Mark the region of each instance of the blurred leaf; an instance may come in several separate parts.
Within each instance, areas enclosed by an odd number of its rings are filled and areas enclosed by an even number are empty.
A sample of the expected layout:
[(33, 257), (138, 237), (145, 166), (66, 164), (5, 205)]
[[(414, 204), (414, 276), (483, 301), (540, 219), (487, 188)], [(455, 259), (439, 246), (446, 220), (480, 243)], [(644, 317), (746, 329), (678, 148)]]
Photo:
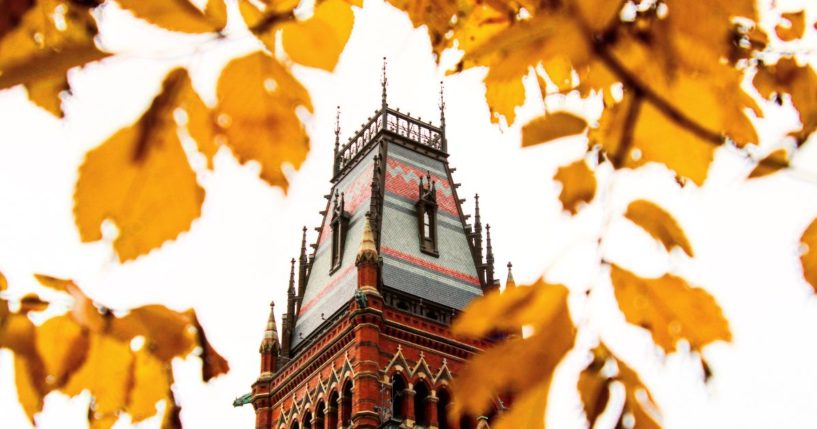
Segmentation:
[(96, 308), (92, 300), (71, 280), (38, 274), (33, 275), (42, 285), (61, 292), (65, 292), (69, 294), (74, 298), (74, 302), (71, 308), (70, 313), (75, 322), (81, 326), (95, 332), (101, 332), (105, 323), (102, 315)]
[(661, 242), (668, 251), (677, 246), (681, 248), (690, 257), (694, 256), (692, 248), (685, 234), (672, 216), (663, 209), (650, 201), (644, 200), (637, 200), (629, 203), (625, 216), (634, 223), (646, 231), (657, 240)]
[[(529, 337), (512, 336), (472, 358), (460, 372), (452, 385), (456, 401), (452, 412), (455, 416), (483, 414), (490, 406), (497, 395), (508, 393), (518, 398), (526, 398), (514, 404), (510, 412), (501, 415), (496, 427), (523, 427), (530, 428), (543, 427), (545, 406), (550, 377), (556, 366), (573, 345), (575, 334), (567, 306), (567, 290), (562, 286), (551, 286), (540, 282), (530, 288), (535, 295), (522, 306), (518, 313), (508, 316), (514, 322), (507, 322), (510, 327), (518, 323), (531, 326), (534, 333)], [(454, 329), (460, 334), (486, 332), (480, 324), (469, 322), (475, 317), (472, 312)], [(503, 294), (482, 298), (492, 302), (501, 302)], [(518, 292), (508, 294), (507, 299), (514, 302), (520, 302)], [(490, 306), (475, 304), (466, 314), (477, 308)], [(508, 309), (508, 303), (495, 304)]]
[[(626, 412), (631, 413), (635, 421), (633, 429), (660, 429), (661, 425), (656, 420), (645, 408), (648, 407), (653, 410), (658, 410), (649, 391), (644, 385), (637, 373), (635, 372), (618, 359), (617, 363), (619, 370), (619, 375), (615, 378), (624, 384), (626, 391), (624, 411), (619, 419), (623, 418)], [(645, 397), (644, 400), (639, 399), (637, 392), (644, 392)]]
[(157, 1), (135, 0), (116, 0), (122, 7), (130, 11), (137, 17), (153, 24), (171, 31), (191, 33), (202, 33), (220, 31), (226, 24), (226, 12), (224, 0), (207, 0), (207, 6), (204, 13), (188, 0), (163, 0)]
[(297, 170), (305, 158), (309, 147), (308, 138), (294, 110), (300, 104), (311, 111), (312, 105), (307, 92), (275, 59), (262, 52), (258, 52), (233, 60), (223, 69), (218, 85), (218, 117), (228, 145), (243, 164), (253, 159), (261, 164), (261, 177), (271, 185), (287, 188), (288, 182), (281, 169), (282, 163), (291, 163)]
[(45, 310), (49, 306), (48, 302), (42, 300), (37, 294), (33, 293), (28, 293), (20, 299), (20, 314), (26, 314), (29, 312), (36, 312)]
[(779, 148), (770, 153), (758, 163), (749, 176), (750, 179), (763, 177), (774, 173), (789, 166), (788, 151), (784, 148)]
[(349, 4), (342, 0), (326, 0), (317, 4), (313, 16), (305, 21), (289, 22), (282, 25), (282, 41), (285, 51), (294, 61), (304, 65), (323, 69), (330, 72), (334, 69), (339, 57), (345, 46), (351, 33), (354, 20), (354, 15)]
[(590, 428), (594, 426), (598, 417), (605, 409), (609, 400), (610, 378), (602, 374), (602, 370), (606, 362), (609, 358), (609, 353), (602, 344), (593, 351), (594, 357), (593, 361), (580, 374), (577, 386), (582, 402), (584, 411)]
[(810, 223), (799, 240), (804, 247), (800, 257), (801, 264), (806, 281), (817, 291), (817, 218)]
[(95, 335), (91, 337), (87, 358), (77, 371), (72, 374), (67, 383), (61, 390), (69, 396), (74, 396), (88, 389), (94, 399), (95, 406), (94, 411), (100, 417), (118, 412), (125, 407), (129, 393), (133, 367), (133, 357), (129, 344), (106, 335)]
[(133, 337), (141, 336), (145, 338), (145, 348), (164, 362), (169, 362), (172, 358), (184, 356), (190, 353), (197, 344), (196, 334), (190, 317), (183, 313), (179, 313), (160, 305), (148, 305), (131, 310), (126, 316), (111, 320), (110, 335), (124, 342), (129, 342)]
[(70, 316), (62, 315), (50, 319), (37, 328), (35, 344), (37, 352), (42, 358), (46, 372), (46, 381), (49, 385), (58, 387), (64, 385), (69, 375), (78, 369), (86, 358), (90, 343), (90, 336), (88, 331), (84, 329)]
[(792, 41), (803, 37), (805, 28), (805, 12), (801, 10), (798, 12), (783, 13), (781, 17), (785, 19), (789, 22), (789, 26), (784, 26), (778, 23), (775, 28), (775, 32), (780, 39), (784, 41)]
[(659, 278), (641, 278), (615, 265), (611, 265), (611, 277), (617, 301), (627, 321), (650, 331), (654, 341), (668, 353), (675, 351), (677, 340), (686, 339), (693, 350), (700, 350), (709, 343), (720, 340), (731, 341), (732, 335), (728, 323), (714, 298), (702, 289), (689, 286), (684, 279), (667, 274)]
[(114, 247), (121, 261), (131, 260), (160, 246), (166, 241), (174, 239), (181, 233), (189, 229), (194, 219), (199, 216), (205, 192), (198, 184), (181, 145), (172, 112), (180, 104), (188, 79), (185, 71), (177, 68), (166, 77), (162, 90), (142, 117), (134, 124), (120, 130), (98, 148), (89, 151), (80, 169), (75, 194), (75, 219), (83, 243), (102, 239), (101, 225), (106, 220), (114, 221), (120, 232), (114, 240)]
[(7, 290), (8, 286), (7, 280), (5, 276), (0, 271), (0, 292), (3, 292)]
[(133, 386), (128, 400), (127, 411), (131, 416), (134, 423), (139, 422), (153, 416), (157, 413), (156, 405), (159, 401), (168, 400), (167, 396), (170, 389), (169, 381), (171, 368), (167, 362), (163, 362), (143, 348), (134, 354)]
[(533, 120), (524, 126), (522, 130), (522, 146), (526, 147), (548, 142), (560, 138), (581, 133), (586, 129), (587, 125), (586, 121), (582, 118), (578, 117), (566, 112), (556, 112), (547, 114)]
[(42, 409), (44, 396), (46, 392), (41, 388), (38, 382), (41, 378), (39, 371), (35, 366), (36, 364), (23, 356), (15, 354), (14, 359), (15, 383), (17, 391), (18, 399), (31, 423), (34, 424), (34, 416)]
[(808, 65), (798, 66), (794, 59), (785, 57), (778, 60), (777, 64), (771, 65), (761, 64), (753, 80), (754, 85), (762, 96), (769, 99), (775, 94), (781, 94), (785, 93), (790, 95), (792, 104), (798, 112), (802, 126), (799, 132), (792, 133), (797, 139), (799, 144), (805, 142), (809, 135), (817, 129), (817, 73)]
[(221, 356), (212, 346), (208, 340), (204, 330), (199, 321), (194, 311), (190, 310), (187, 314), (192, 318), (197, 334), (198, 343), (202, 348), (201, 361), (202, 359), (202, 379), (206, 382), (220, 375), (226, 374), (229, 370), (229, 365), (226, 359)]
[(562, 189), (560, 193), (559, 198), (565, 210), (569, 211), (574, 215), (576, 214), (580, 203), (589, 203), (593, 200), (596, 190), (596, 180), (594, 175), (583, 158), (570, 164), (559, 168), (554, 178), (557, 181), (562, 183)]
[(0, 89), (9, 88), (19, 84), (25, 84), (29, 91), (29, 97), (36, 103), (57, 116), (61, 116), (59, 93), (67, 86), (66, 73), (71, 68), (104, 58), (107, 54), (99, 51), (93, 42), (97, 32), (96, 25), (87, 7), (77, 2), (72, 2), (61, 0), (39, 0), (34, 3), (17, 0), (13, 0), (7, 4), (0, 5), (0, 11), (7, 10), (11, 15), (7, 24), (0, 23), (0, 53)]

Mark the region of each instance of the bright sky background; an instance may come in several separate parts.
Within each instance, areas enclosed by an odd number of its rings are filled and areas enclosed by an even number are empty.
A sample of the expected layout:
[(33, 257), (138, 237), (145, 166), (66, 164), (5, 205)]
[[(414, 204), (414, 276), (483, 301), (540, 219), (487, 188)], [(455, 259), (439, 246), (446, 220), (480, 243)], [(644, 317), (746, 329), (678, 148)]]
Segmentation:
[[(801, 274), (797, 240), (817, 213), (817, 150), (806, 147), (794, 162), (805, 173), (783, 173), (759, 180), (744, 181), (752, 166), (733, 150), (720, 149), (705, 186), (679, 189), (667, 169), (655, 165), (614, 174), (601, 167), (602, 183), (595, 202), (571, 219), (558, 202), (559, 184), (551, 180), (556, 168), (583, 156), (585, 142), (574, 138), (522, 151), (518, 126), (543, 113), (545, 106), (531, 98), (518, 112), (517, 126), (510, 128), (491, 125), (481, 82), (484, 71), (475, 70), (445, 78), (450, 159), (468, 212), (473, 212), (473, 193), (481, 194), (483, 221), (492, 224), (498, 276), (504, 279), (506, 262), (512, 259), (517, 283), (531, 282), (544, 273), (550, 281), (566, 283), (574, 292), (571, 305), (575, 320), (588, 319), (592, 331), (600, 332), (614, 350), (643, 373), (662, 410), (666, 428), (756, 428), (813, 426), (817, 418), (817, 370), (812, 359), (817, 353), (817, 300)], [(313, 147), (299, 172), (291, 171), (289, 195), (258, 180), (258, 165), (240, 166), (224, 148), (216, 158), (215, 171), (198, 173), (207, 193), (202, 215), (182, 237), (133, 262), (119, 265), (109, 243), (81, 244), (72, 217), (72, 196), (78, 168), (86, 152), (138, 117), (159, 89), (163, 75), (173, 65), (189, 66), (197, 88), (207, 100), (214, 100), (213, 80), (228, 57), (256, 49), (252, 38), (239, 34), (191, 55), (188, 45), (195, 37), (175, 35), (172, 43), (151, 43), (151, 36), (168, 36), (107, 7), (102, 24), (104, 46), (127, 54), (70, 74), (74, 95), (66, 104), (67, 118), (63, 123), (29, 103), (21, 87), (0, 93), (0, 270), (8, 277), (13, 295), (39, 288), (30, 274), (39, 273), (75, 279), (91, 297), (109, 307), (122, 310), (149, 303), (161, 303), (178, 310), (194, 307), (215, 347), (228, 359), (233, 371), (205, 385), (199, 379), (200, 363), (194, 358), (174, 363), (184, 427), (251, 427), (255, 418), (251, 407), (233, 409), (231, 400), (247, 392), (258, 374), (258, 349), (271, 299), (284, 306), (290, 258), (298, 255), (301, 225), (309, 226), (311, 242), (329, 186), (335, 106), (342, 106), (342, 136), (349, 137), (379, 106), (381, 57), (389, 57), (389, 105), (438, 122), (438, 83), (445, 75), (433, 62), (425, 29), (414, 29), (405, 15), (377, 0), (367, 0), (364, 10), (356, 10), (356, 26), (334, 74), (298, 67), (296, 71), (312, 93), (316, 112), (304, 116)], [(603, 256), (647, 277), (674, 272), (707, 289), (718, 300), (731, 324), (735, 341), (706, 348), (704, 352), (715, 376), (704, 386), (696, 357), (680, 352), (663, 359), (644, 330), (627, 325), (614, 302), (606, 271), (597, 269), (596, 238), (604, 230)], [(671, 211), (686, 231), (695, 250), (695, 259), (675, 252), (668, 256), (654, 240), (621, 216), (628, 203), (635, 198), (649, 198)], [(570, 390), (585, 355), (571, 354), (555, 380), (548, 421), (561, 428), (583, 427), (577, 394)], [(71, 399), (52, 393), (38, 419), (39, 427), (84, 428), (88, 396)], [(10, 352), (0, 352), (0, 411), (5, 427), (30, 427), (15, 399)], [(760, 125), (765, 144), (776, 145), (798, 121), (786, 110), (773, 112)], [(557, 100), (547, 108), (594, 111), (573, 98)], [(581, 292), (597, 284), (592, 300)], [(579, 343), (592, 342), (593, 334), (583, 334)], [(155, 418), (139, 427), (159, 427)], [(529, 95), (536, 91), (534, 80), (528, 80)], [(131, 427), (125, 420), (116, 427)]]

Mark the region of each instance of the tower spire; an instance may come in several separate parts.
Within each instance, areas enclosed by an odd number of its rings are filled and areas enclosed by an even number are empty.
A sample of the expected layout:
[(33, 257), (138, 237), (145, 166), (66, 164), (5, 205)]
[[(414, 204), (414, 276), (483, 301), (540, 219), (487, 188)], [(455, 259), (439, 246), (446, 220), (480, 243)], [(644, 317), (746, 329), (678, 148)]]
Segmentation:
[(387, 106), (387, 60), (384, 55), (383, 59), (381, 82), (382, 91), (381, 98), (381, 106), (384, 110)]
[(302, 239), (299, 260), (298, 287), (298, 303), (300, 308), (304, 293), (307, 281), (307, 271), (308, 263), (306, 245), (306, 237), (307, 229), (305, 225), (302, 230)]
[(289, 357), (291, 351), (292, 333), (294, 329), (296, 318), (295, 306), (297, 299), (295, 288), (295, 276), (294, 272), (295, 266), (295, 258), (291, 258), (291, 265), (289, 283), (287, 293), (287, 312), (284, 318), (284, 324), (282, 346), (282, 353), (285, 357)]
[(336, 122), (334, 131), (335, 133), (334, 154), (333, 161), (333, 176), (339, 172), (340, 166), (340, 156), (339, 152), (340, 144), (340, 107), (338, 104), (336, 112)]
[(366, 264), (367, 263), (376, 265), (378, 260), (378, 255), (373, 236), (369, 213), (365, 217), (364, 229), (359, 249), (356, 258), (356, 265)]
[(444, 85), (444, 81), (440, 80), (440, 99), (439, 103), (440, 115), (441, 142), (441, 147), (443, 152), (447, 152), (447, 142), (445, 134), (445, 129), (446, 125), (445, 120), (445, 108)]
[(494, 257), (492, 247), (490, 230), (491, 230), (490, 224), (486, 224), (486, 279), (487, 287), (490, 288), (494, 287), (495, 280), (494, 277)]
[(270, 313), (261, 344), (259, 348), (261, 355), (261, 377), (271, 377), (272, 372), (276, 369), (278, 355), (280, 348), (274, 314), (274, 301), (270, 303)]
[(477, 265), (479, 277), (484, 287), (488, 284), (486, 278), (485, 274), (486, 267), (483, 261), (482, 234), (482, 228), (480, 211), (479, 200), (479, 195), (475, 194), (474, 231), (473, 245), (476, 252)]
[(506, 289), (509, 288), (515, 288), (516, 286), (515, 280), (514, 280), (512, 272), (512, 263), (508, 262), (507, 266), (508, 270), (508, 273), (506, 283)]

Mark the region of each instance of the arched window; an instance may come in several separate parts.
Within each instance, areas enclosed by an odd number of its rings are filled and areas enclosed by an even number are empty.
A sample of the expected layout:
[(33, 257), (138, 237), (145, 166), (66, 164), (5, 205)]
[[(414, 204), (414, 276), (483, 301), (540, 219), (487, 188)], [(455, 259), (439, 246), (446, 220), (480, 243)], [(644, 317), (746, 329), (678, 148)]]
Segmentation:
[(430, 424), (426, 400), (429, 395), (429, 389), (423, 381), (418, 381), (414, 387), (415, 392), (414, 401), (415, 420), (419, 426), (427, 426)]
[(303, 422), (304, 429), (312, 429), (312, 413), (308, 411), (307, 412), (304, 417)]
[(450, 395), (446, 389), (439, 389), (437, 392), (438, 401), (437, 405), (438, 427), (441, 429), (455, 429), (449, 424), (448, 417), (448, 413), (450, 406), (451, 400)]
[(330, 427), (334, 428), (337, 427), (338, 418), (339, 400), (339, 396), (336, 390), (330, 394), (329, 400), (329, 407), (326, 413), (326, 419), (329, 423)]
[(344, 209), (344, 194), (338, 195), (336, 190), (334, 205), (332, 212), (331, 226), (332, 232), (332, 246), (331, 250), (332, 262), (330, 269), (330, 274), (338, 269), (342, 263), (343, 257), (344, 244), (350, 216)]
[(419, 198), (416, 204), (416, 210), (418, 226), (420, 249), (423, 252), (434, 256), (438, 256), (436, 214), (437, 210), (436, 195), (436, 184), (431, 178), (430, 173), (426, 176), (426, 180), (420, 178), (418, 193)]
[(323, 429), (325, 425), (326, 412), (325, 408), (325, 404), (322, 399), (318, 404), (315, 411), (315, 427), (318, 429)]
[(341, 409), (342, 407), (341, 423), (343, 426), (347, 426), (351, 425), (352, 398), (353, 393), (352, 390), (352, 381), (347, 381), (344, 386), (343, 391)]
[(400, 374), (394, 374), (391, 379), (392, 389), (392, 415), (394, 419), (401, 420), (405, 419), (403, 403), (405, 396), (405, 390), (407, 386), (406, 382)]
[(291, 429), (300, 429), (300, 426), (298, 421), (296, 421), (292, 424)]

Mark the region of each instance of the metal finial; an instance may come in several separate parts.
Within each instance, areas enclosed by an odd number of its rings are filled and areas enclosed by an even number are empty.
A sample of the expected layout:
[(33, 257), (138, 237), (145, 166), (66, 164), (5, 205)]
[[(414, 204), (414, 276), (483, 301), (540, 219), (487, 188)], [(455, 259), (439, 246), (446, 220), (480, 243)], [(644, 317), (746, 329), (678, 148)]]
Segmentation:
[(386, 108), (387, 104), (387, 60), (384, 55), (383, 60), (382, 72), (381, 83), (382, 88), (381, 103), (383, 108)]
[(339, 150), (339, 138), (341, 129), (340, 128), (340, 106), (337, 106), (336, 115), (336, 123), (334, 133), (335, 131), (335, 143), (334, 150), (335, 154), (337, 154)]

